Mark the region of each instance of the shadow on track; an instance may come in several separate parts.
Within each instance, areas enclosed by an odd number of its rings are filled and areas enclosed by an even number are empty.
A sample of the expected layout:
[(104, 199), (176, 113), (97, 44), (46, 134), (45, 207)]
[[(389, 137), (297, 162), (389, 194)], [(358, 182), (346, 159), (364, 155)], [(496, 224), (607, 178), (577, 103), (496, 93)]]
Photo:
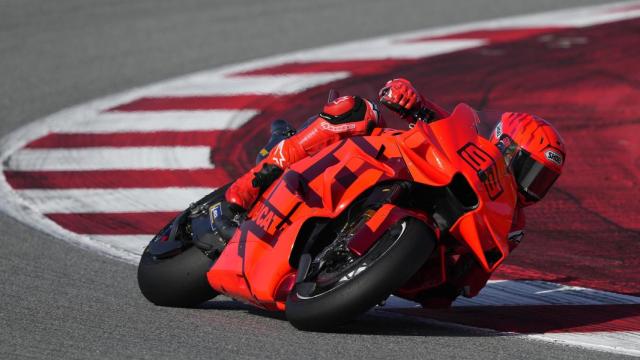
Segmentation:
[[(504, 334), (483, 330), (459, 327), (453, 327), (431, 323), (399, 314), (395, 314), (385, 311), (373, 310), (349, 322), (324, 333), (364, 335), (407, 336), (427, 337), (432, 336), (471, 336), (488, 337), (505, 336)], [(231, 300), (214, 300), (202, 304), (195, 309), (206, 310), (239, 311), (245, 312), (249, 315), (287, 322), (284, 312), (275, 312), (258, 309), (242, 303)]]
[[(484, 337), (507, 336), (506, 332), (523, 334), (571, 331), (606, 331), (613, 326), (618, 326), (640, 316), (640, 305), (633, 304), (623, 305), (598, 305), (594, 306), (584, 305), (577, 306), (565, 305), (541, 305), (529, 307), (509, 306), (488, 306), (460, 307), (439, 310), (419, 309), (392, 309), (378, 308), (367, 313), (354, 320), (333, 329), (326, 333), (374, 335), (415, 336), (477, 336)], [(219, 300), (205, 303), (197, 308), (205, 310), (243, 311), (250, 315), (282, 321), (287, 321), (284, 312), (273, 312), (259, 309), (231, 300)]]

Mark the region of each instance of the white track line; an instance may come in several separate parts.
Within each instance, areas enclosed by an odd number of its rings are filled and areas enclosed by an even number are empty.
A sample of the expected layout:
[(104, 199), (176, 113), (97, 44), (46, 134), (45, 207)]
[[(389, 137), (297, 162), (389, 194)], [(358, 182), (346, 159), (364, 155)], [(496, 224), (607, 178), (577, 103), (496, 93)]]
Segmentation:
[(498, 28), (506, 28), (510, 27), (514, 28), (527, 27), (574, 27), (578, 28), (591, 26), (618, 21), (635, 18), (640, 16), (640, 10), (624, 11), (613, 11), (617, 8), (621, 8), (630, 5), (634, 3), (621, 3), (590, 7), (579, 9), (570, 9), (538, 14), (528, 15), (511, 18), (501, 19), (493, 22), (492, 26)]
[(484, 40), (437, 40), (408, 43), (401, 43), (393, 41), (389, 39), (377, 39), (355, 43), (350, 43), (329, 48), (322, 48), (308, 51), (298, 54), (291, 60), (301, 62), (354, 60), (406, 59), (415, 59), (433, 56), (467, 49), (482, 46), (488, 43)]
[(497, 306), (520, 305), (594, 305), (617, 304), (640, 304), (640, 297), (619, 294), (575, 286), (571, 286), (541, 281), (523, 281), (497, 280), (491, 282), (482, 290), (481, 295), (471, 299), (461, 298), (454, 303), (458, 306), (481, 306), (486, 305)]
[(191, 188), (173, 188), (151, 189), (145, 188), (123, 189), (73, 189), (51, 190), (33, 189), (16, 191), (19, 196), (30, 203), (34, 209), (44, 214), (53, 213), (99, 213), (173, 211), (182, 211), (192, 202), (211, 192), (212, 188), (189, 187)]
[(615, 353), (640, 357), (640, 332), (626, 331), (618, 332), (589, 332), (581, 333), (577, 332), (569, 333), (550, 333), (530, 335), (525, 335), (522, 337), (535, 339), (579, 346), (607, 352)]
[(205, 146), (183, 147), (150, 147), (106, 147), (84, 148), (54, 149), (22, 149), (11, 155), (5, 167), (10, 170), (31, 171), (72, 170), (110, 170), (133, 169), (137, 170), (150, 169), (201, 169), (214, 168), (210, 161), (210, 148)]
[(137, 256), (141, 255), (144, 249), (151, 239), (153, 238), (154, 234), (150, 234), (148, 235), (91, 235), (89, 236), (92, 240), (125, 250)]
[(65, 133), (106, 133), (131, 132), (178, 131), (233, 130), (239, 128), (256, 115), (259, 111), (253, 110), (206, 110), (204, 111), (146, 111), (124, 112), (107, 112), (101, 113), (87, 119), (87, 121), (67, 123), (56, 129), (56, 132)]
[(145, 96), (186, 96), (195, 95), (199, 96), (210, 95), (234, 95), (261, 94), (282, 95), (298, 93), (305, 90), (349, 77), (351, 73), (345, 72), (280, 75), (275, 76), (267, 75), (234, 78), (222, 77), (217, 74), (202, 74), (164, 83), (162, 87), (150, 88)]
[[(629, 304), (640, 304), (640, 297), (626, 295), (580, 287), (540, 281), (491, 280), (476, 297), (472, 298), (459, 297), (452, 306), (516, 306), (539, 305), (606, 305)], [(390, 297), (385, 307), (392, 308), (398, 308), (421, 307), (417, 303), (396, 297)]]

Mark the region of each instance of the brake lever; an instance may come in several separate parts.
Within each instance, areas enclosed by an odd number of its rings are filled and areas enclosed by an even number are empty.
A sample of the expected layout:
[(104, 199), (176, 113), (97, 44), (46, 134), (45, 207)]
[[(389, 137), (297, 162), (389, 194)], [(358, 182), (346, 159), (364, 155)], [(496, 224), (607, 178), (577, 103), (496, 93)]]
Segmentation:
[(419, 107), (418, 109), (412, 110), (405, 110), (405, 115), (401, 115), (401, 116), (412, 117), (415, 122), (419, 121), (423, 121), (427, 123), (430, 123), (434, 121), (434, 112), (431, 110), (427, 108), (423, 107)]
[(388, 108), (393, 111), (397, 113), (403, 118), (412, 118), (414, 121), (411, 122), (424, 121), (430, 123), (434, 117), (434, 112), (426, 108), (422, 107), (412, 110), (408, 110), (401, 106), (397, 104), (384, 101), (381, 98), (380, 102)]

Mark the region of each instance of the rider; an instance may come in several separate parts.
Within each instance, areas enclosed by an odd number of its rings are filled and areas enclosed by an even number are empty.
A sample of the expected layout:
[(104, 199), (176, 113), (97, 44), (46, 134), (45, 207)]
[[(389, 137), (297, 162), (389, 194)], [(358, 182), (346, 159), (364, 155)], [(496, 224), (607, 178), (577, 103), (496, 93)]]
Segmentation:
[[(330, 144), (349, 137), (378, 134), (385, 124), (374, 102), (355, 96), (343, 96), (325, 105), (323, 111), (305, 127), (296, 134), (278, 143), (263, 160), (233, 183), (225, 193), (226, 201), (221, 204), (221, 216), (216, 216), (214, 220), (222, 236), (228, 240), (235, 230), (239, 216), (247, 211), (265, 189), (279, 177), (286, 168), (300, 159), (313, 155)], [(522, 209), (542, 199), (561, 173), (565, 155), (564, 142), (556, 130), (543, 119), (528, 114), (504, 113), (500, 122), (492, 133), (491, 140), (501, 151), (518, 185), (519, 194), (509, 239), (510, 249), (516, 248), (523, 235), (524, 215)], [(379, 101), (410, 123), (418, 119), (429, 122), (445, 118), (450, 115), (447, 111), (420, 95), (408, 80), (399, 78), (388, 81), (379, 93)], [(456, 265), (465, 269), (459, 275), (443, 285), (419, 294), (416, 300), (421, 301), (423, 306), (432, 307), (449, 306), (458, 295), (475, 296), (490, 277), (472, 258), (461, 258)]]
[[(296, 134), (278, 143), (263, 160), (234, 182), (227, 190), (225, 194), (226, 201), (221, 204), (219, 215), (214, 216), (215, 223), (222, 237), (228, 240), (233, 234), (240, 216), (248, 210), (262, 192), (282, 174), (283, 170), (302, 158), (313, 155), (325, 147), (339, 140), (355, 136), (371, 135), (378, 132), (385, 127), (385, 122), (374, 103), (357, 96), (343, 96), (325, 105), (321, 112)], [(416, 121), (408, 112), (414, 112), (426, 121), (438, 120), (449, 116), (448, 112), (420, 95), (408, 80), (400, 78), (388, 81), (380, 91), (380, 102), (409, 121)]]

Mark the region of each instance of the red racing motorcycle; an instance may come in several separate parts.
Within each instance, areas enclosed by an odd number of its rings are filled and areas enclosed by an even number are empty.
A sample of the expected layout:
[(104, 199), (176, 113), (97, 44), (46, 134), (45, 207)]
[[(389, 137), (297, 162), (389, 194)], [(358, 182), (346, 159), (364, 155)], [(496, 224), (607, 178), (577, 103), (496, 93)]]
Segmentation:
[(180, 214), (152, 239), (142, 255), (138, 271), (138, 282), (143, 295), (154, 304), (165, 306), (194, 306), (221, 294), (263, 309), (286, 312), (287, 319), (297, 328), (307, 330), (328, 329), (358, 316), (393, 294), (414, 300), (446, 282), (451, 275), (452, 259), (471, 258), (487, 273), (494, 271), (510, 253), (507, 237), (513, 221), (517, 195), (517, 187), (499, 149), (487, 139), (492, 125), (481, 121), (479, 113), (460, 103), (449, 118), (430, 123), (420, 121), (408, 131), (385, 131), (378, 135), (346, 139), (294, 164), (262, 194), (228, 242), (222, 240), (212, 220), (227, 187), (220, 188), (192, 205)]

